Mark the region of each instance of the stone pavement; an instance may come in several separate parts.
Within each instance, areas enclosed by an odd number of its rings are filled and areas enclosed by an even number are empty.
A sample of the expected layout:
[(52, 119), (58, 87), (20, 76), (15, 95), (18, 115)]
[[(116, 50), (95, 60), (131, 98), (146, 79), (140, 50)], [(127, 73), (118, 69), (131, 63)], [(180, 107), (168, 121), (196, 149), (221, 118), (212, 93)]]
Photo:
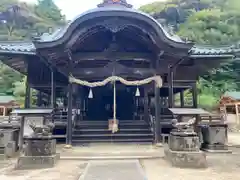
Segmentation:
[[(146, 176), (147, 180), (201, 180), (236, 180), (240, 179), (240, 175), (239, 171), (240, 167), (240, 148), (237, 146), (240, 145), (240, 134), (234, 133), (229, 133), (229, 144), (234, 146), (230, 148), (234, 152), (231, 154), (207, 154), (208, 168), (206, 169), (184, 169), (174, 168), (162, 157), (158, 158), (146, 159), (139, 160), (141, 166)], [(74, 160), (60, 160), (54, 168), (48, 169), (29, 170), (25, 171), (21, 170), (14, 170), (13, 167), (5, 168), (14, 162), (0, 162), (0, 180), (61, 180), (65, 179), (70, 180), (82, 180), (83, 176), (87, 171), (92, 161)], [(114, 150), (113, 154), (124, 153), (130, 153), (132, 150), (132, 154), (137, 153), (141, 153), (141, 151), (147, 153), (154, 153), (154, 154), (158, 152), (161, 157), (163, 153), (163, 148), (158, 148), (156, 149), (149, 146), (111, 146), (99, 145), (99, 147), (86, 147), (73, 150), (74, 153), (80, 152), (84, 154), (88, 151), (92, 153), (97, 150), (104, 154)], [(115, 170), (122, 169), (122, 174), (126, 175), (129, 173), (124, 173), (130, 169), (128, 165), (123, 164), (115, 166)], [(99, 168), (97, 172), (99, 176), (103, 175), (107, 175), (106, 170), (101, 170), (107, 166)], [(121, 179), (125, 179), (129, 180), (131, 178), (121, 176)], [(124, 162), (131, 162), (128, 160), (124, 160)], [(102, 161), (97, 161), (101, 165)], [(112, 176), (110, 171), (108, 176)], [(135, 180), (139, 180), (138, 176)], [(67, 154), (67, 151), (63, 152)], [(106, 177), (109, 179), (110, 177)]]
[(85, 168), (87, 164), (86, 162), (72, 161), (60, 161), (54, 168), (48, 169), (28, 170), (14, 170), (14, 166), (8, 169), (4, 172), (0, 173), (0, 180), (61, 180), (65, 179), (70, 180), (77, 180), (84, 171)]
[(228, 145), (231, 146), (239, 146), (240, 148), (240, 133), (229, 132), (228, 135)]
[(84, 160), (89, 159), (87, 160), (115, 159), (123, 159), (121, 158), (129, 159), (150, 158), (159, 158), (164, 156), (164, 154), (160, 149), (156, 147), (151, 144), (140, 145), (132, 144), (93, 144), (95, 145), (82, 146), (74, 147), (71, 149), (65, 149), (61, 147), (58, 148), (58, 151), (61, 155), (61, 159), (68, 160), (76, 159), (80, 160)]
[(146, 180), (145, 174), (138, 160), (134, 160), (128, 161), (130, 160), (123, 160), (115, 161), (110, 160), (110, 161), (90, 161), (83, 175), (79, 180), (120, 180), (124, 179), (129, 180)]

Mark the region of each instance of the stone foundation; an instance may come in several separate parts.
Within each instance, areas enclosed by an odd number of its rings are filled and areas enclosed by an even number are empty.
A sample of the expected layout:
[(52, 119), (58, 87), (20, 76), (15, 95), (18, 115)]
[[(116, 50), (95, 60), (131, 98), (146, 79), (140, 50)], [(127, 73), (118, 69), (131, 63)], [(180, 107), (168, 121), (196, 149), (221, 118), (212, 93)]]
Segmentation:
[(51, 138), (33, 139), (29, 139), (29, 138), (25, 140), (25, 144), (24, 155), (27, 156), (49, 156), (53, 154), (56, 154), (56, 140)]
[(165, 157), (171, 164), (172, 166), (182, 168), (206, 168), (207, 166), (206, 156), (204, 152), (200, 151), (174, 151), (170, 150), (168, 147), (164, 149)]
[(230, 151), (227, 145), (223, 145), (219, 144), (220, 145), (216, 144), (212, 145), (213, 144), (202, 144), (202, 148), (200, 148), (204, 151), (212, 153), (232, 153), (231, 149)]
[(191, 132), (187, 133), (189, 132), (184, 133), (176, 131), (172, 131), (169, 137), (169, 143), (168, 141), (169, 148), (173, 151), (199, 151), (200, 143), (199, 144), (199, 139), (197, 135)]
[(24, 154), (19, 157), (16, 167), (16, 169), (32, 169), (45, 168), (49, 168), (54, 167), (54, 166), (60, 158), (60, 154), (56, 154), (56, 140), (55, 138), (54, 140), (52, 136), (41, 136), (37, 137), (25, 137), (24, 152)]
[(177, 129), (170, 132), (169, 140), (168, 145), (169, 146), (164, 149), (166, 160), (168, 160), (172, 165), (173, 166), (181, 168), (206, 168), (207, 166), (206, 156), (204, 152), (200, 151), (200, 145), (199, 138), (195, 132), (191, 129), (190, 128), (188, 129)]
[(50, 168), (54, 167), (57, 162), (60, 158), (60, 154), (54, 154), (56, 155), (46, 156), (23, 156), (19, 157), (16, 167), (16, 169), (33, 169), (46, 168)]

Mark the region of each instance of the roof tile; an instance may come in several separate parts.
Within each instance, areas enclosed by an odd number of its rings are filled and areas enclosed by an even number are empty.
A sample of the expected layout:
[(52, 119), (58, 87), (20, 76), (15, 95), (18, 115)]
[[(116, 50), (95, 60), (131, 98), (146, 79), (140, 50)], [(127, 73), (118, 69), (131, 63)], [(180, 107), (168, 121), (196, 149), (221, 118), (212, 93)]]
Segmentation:
[(7, 53), (25, 53), (34, 54), (36, 50), (36, 49), (34, 45), (30, 40), (30, 42), (26, 42), (22, 41), (24, 42), (0, 42), (0, 52)]

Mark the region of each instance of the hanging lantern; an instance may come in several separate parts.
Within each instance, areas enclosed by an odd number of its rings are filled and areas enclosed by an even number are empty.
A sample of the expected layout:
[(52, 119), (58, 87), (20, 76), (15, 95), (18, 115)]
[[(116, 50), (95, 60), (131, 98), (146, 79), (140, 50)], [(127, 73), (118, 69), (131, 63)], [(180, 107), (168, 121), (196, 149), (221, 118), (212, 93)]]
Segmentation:
[(91, 99), (93, 98), (93, 93), (91, 87), (89, 93), (88, 98)]
[(138, 87), (137, 87), (135, 95), (137, 97), (141, 96), (140, 95), (140, 91)]

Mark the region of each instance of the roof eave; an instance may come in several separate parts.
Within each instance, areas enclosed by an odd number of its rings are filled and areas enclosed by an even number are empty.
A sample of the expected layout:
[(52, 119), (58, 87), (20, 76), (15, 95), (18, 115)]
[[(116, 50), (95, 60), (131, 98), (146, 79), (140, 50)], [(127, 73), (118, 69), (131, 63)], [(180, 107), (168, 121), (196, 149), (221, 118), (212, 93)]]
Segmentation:
[(231, 54), (192, 54), (188, 57), (193, 58), (224, 58), (228, 59), (229, 58), (233, 59), (235, 56)]
[(13, 54), (20, 55), (36, 55), (36, 51), (32, 52), (24, 51), (12, 51), (0, 50), (0, 54), (2, 55), (9, 54), (15, 55)]

